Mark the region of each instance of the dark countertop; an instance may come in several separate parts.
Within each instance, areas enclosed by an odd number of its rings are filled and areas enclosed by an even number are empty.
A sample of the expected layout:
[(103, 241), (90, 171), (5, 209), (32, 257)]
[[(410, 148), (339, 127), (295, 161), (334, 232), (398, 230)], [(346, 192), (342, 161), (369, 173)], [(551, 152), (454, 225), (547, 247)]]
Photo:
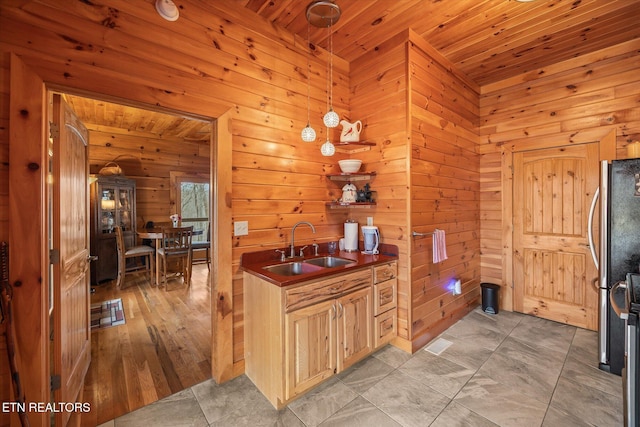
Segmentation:
[[(319, 245), (318, 255), (308, 255), (304, 257), (287, 258), (284, 262), (280, 260), (280, 254), (274, 249), (245, 253), (241, 255), (240, 267), (245, 271), (278, 286), (283, 287), (311, 280), (319, 279), (339, 274), (346, 273), (374, 265), (387, 263), (398, 259), (398, 249), (396, 245), (380, 244), (380, 254), (374, 255), (364, 254), (360, 251), (355, 252), (337, 251), (330, 256), (353, 260), (355, 263), (343, 266), (328, 268), (323, 268), (291, 276), (280, 275), (263, 269), (262, 267), (278, 264), (284, 264), (290, 262), (297, 262), (318, 257), (329, 256), (326, 243)], [(314, 251), (310, 244), (306, 250), (309, 254)], [(278, 248), (284, 250), (289, 254), (289, 248)], [(300, 247), (295, 247), (297, 252)]]

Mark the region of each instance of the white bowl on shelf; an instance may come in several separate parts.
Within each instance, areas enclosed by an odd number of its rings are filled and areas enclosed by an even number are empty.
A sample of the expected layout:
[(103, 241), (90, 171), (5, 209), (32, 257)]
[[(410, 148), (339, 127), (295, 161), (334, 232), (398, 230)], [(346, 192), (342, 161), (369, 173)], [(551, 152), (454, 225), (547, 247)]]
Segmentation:
[(340, 168), (343, 173), (354, 173), (359, 171), (361, 166), (362, 162), (361, 160), (351, 159), (347, 159), (345, 160), (340, 160), (338, 161)]

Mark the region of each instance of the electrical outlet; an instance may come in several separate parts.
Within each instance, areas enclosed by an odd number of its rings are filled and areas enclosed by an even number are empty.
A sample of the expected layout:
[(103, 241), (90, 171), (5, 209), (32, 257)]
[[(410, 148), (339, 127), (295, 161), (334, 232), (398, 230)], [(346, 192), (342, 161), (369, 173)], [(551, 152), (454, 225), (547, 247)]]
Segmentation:
[(248, 221), (235, 221), (234, 224), (234, 235), (237, 236), (241, 236), (248, 235)]

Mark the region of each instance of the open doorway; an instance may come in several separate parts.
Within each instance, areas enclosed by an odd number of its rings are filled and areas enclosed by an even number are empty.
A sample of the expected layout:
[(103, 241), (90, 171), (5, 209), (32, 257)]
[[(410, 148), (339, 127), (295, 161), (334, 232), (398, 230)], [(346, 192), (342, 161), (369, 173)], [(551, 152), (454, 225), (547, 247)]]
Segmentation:
[[(10, 139), (9, 146), (11, 169), (9, 176), (9, 211), (13, 213), (9, 233), (9, 245), (11, 252), (19, 255), (9, 257), (10, 281), (20, 280), (20, 286), (14, 288), (14, 330), (20, 341), (21, 352), (31, 356), (20, 361), (22, 383), (27, 402), (49, 402), (53, 372), (50, 361), (51, 333), (54, 326), (50, 318), (50, 289), (41, 283), (48, 283), (51, 274), (49, 264), (53, 260), (48, 239), (50, 226), (46, 207), (49, 157), (48, 148), (52, 129), (48, 122), (47, 99), (49, 89), (59, 93), (78, 93), (72, 88), (48, 85), (36, 71), (15, 55), (10, 56), (10, 108), (17, 113), (9, 116)], [(212, 222), (211, 227), (211, 329), (212, 376), (216, 382), (221, 383), (241, 374), (243, 369), (242, 361), (233, 361), (233, 298), (231, 260), (232, 250), (232, 210), (230, 205), (232, 152), (232, 111), (227, 110), (210, 119), (214, 122), (211, 149)], [(48, 412), (32, 413), (28, 416), (32, 423), (48, 425), (50, 421)], [(169, 96), (166, 100), (166, 107), (179, 111), (182, 104), (174, 102)]]
[[(144, 273), (126, 274), (124, 286), (116, 289), (117, 263), (113, 243), (103, 235), (97, 237), (92, 233), (92, 254), (98, 254), (98, 261), (92, 265), (92, 285), (95, 291), (91, 299), (92, 305), (114, 300), (120, 300), (124, 321), (121, 325), (92, 329), (91, 364), (86, 378), (83, 399), (92, 405), (91, 420), (83, 419), (83, 423), (100, 424), (210, 378), (212, 362), (211, 347), (211, 273), (206, 263), (194, 265), (191, 286), (172, 286), (169, 291), (156, 286)], [(66, 94), (64, 98), (89, 131), (89, 170), (93, 180), (99, 180), (104, 167), (117, 166), (123, 179), (131, 182), (132, 198), (130, 243), (142, 244), (135, 231), (150, 223), (163, 225), (171, 222), (170, 215), (180, 214), (180, 190), (175, 188), (175, 176), (190, 177), (192, 181), (209, 182), (214, 162), (211, 158), (212, 122), (172, 113), (162, 112), (84, 97)], [(211, 218), (199, 214), (197, 219), (204, 224), (210, 223)], [(98, 229), (101, 221), (93, 211), (93, 221)], [(202, 229), (201, 238), (209, 230)]]

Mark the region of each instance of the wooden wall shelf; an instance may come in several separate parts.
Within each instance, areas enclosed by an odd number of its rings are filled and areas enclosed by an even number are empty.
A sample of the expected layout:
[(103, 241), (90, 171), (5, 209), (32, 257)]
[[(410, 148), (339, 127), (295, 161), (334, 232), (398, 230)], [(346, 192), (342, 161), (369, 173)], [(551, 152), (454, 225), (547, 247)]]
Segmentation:
[(351, 203), (335, 202), (327, 202), (325, 205), (331, 209), (352, 208), (363, 208), (368, 209), (377, 204), (374, 202), (355, 202)]
[(373, 142), (363, 141), (359, 141), (357, 142), (339, 142), (334, 144), (337, 152), (346, 153), (354, 153), (358, 152), (369, 151), (371, 147), (377, 144)]
[(356, 173), (351, 173), (329, 174), (326, 176), (333, 181), (362, 181), (371, 179), (372, 177), (376, 175), (376, 172), (358, 172)]

